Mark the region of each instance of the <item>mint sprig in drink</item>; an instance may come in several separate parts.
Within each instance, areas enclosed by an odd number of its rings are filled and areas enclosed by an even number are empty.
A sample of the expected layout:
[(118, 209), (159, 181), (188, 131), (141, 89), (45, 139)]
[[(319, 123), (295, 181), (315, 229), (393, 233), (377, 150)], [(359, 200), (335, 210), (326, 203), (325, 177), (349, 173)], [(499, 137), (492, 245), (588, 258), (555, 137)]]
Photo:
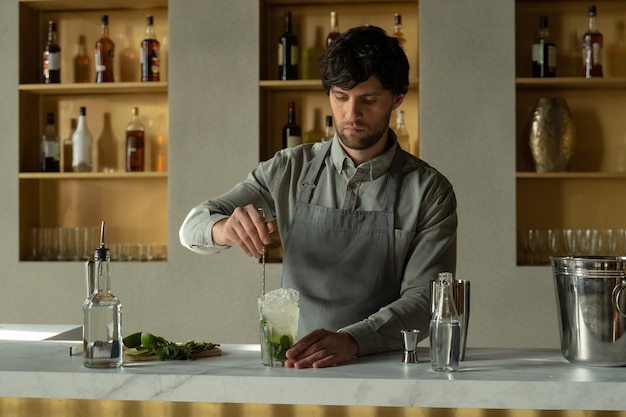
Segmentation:
[(262, 296), (258, 297), (259, 320), (260, 332), (261, 356), (263, 365), (273, 367), (283, 367), (286, 360), (286, 352), (295, 343), (297, 334), (299, 314), (299, 294), (297, 290), (280, 288), (269, 292)]

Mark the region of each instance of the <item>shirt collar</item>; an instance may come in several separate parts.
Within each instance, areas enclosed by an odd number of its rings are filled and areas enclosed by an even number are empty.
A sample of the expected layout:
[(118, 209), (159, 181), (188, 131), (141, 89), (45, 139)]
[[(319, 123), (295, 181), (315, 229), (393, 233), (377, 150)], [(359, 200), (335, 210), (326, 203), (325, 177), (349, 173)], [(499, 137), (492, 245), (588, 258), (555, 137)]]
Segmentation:
[[(392, 141), (393, 145), (382, 154), (375, 158), (362, 164), (355, 168), (359, 170), (368, 170), (369, 174), (370, 180), (375, 180), (389, 170), (397, 148), (397, 141), (395, 133), (392, 129), (388, 129), (388, 140)], [(335, 135), (332, 140), (330, 155), (331, 162), (339, 174), (348, 167), (354, 167), (354, 163), (340, 144), (336, 134)]]

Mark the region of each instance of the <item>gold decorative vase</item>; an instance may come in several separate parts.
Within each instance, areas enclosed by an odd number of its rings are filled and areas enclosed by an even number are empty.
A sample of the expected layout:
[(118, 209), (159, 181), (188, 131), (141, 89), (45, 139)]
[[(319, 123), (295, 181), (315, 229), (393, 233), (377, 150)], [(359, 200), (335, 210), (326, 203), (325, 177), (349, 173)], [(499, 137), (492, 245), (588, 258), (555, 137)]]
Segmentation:
[(575, 140), (575, 129), (572, 114), (565, 100), (561, 98), (539, 98), (531, 119), (529, 143), (536, 171), (541, 172), (552, 172), (565, 171), (574, 152)]

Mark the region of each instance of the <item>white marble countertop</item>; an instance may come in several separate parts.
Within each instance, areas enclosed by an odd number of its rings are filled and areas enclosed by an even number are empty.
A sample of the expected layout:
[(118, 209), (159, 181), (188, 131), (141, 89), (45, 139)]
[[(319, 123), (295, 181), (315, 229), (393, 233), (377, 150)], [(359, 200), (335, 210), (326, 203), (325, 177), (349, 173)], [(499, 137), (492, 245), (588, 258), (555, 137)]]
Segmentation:
[(2, 341), (0, 345), (0, 397), (96, 399), (234, 403), (293, 404), (468, 408), (626, 410), (626, 368), (602, 368), (577, 366), (567, 362), (558, 350), (479, 348), (468, 350), (459, 372), (448, 374), (431, 372), (427, 349), (418, 349), (419, 364), (406, 365), (400, 362), (401, 352), (359, 358), (348, 364), (326, 369), (295, 369), (265, 368), (260, 364), (258, 345), (222, 345), (223, 356), (189, 361), (178, 361), (129, 363), (118, 369), (95, 370), (83, 367), (81, 357), (68, 355), (71, 342), (53, 341)]

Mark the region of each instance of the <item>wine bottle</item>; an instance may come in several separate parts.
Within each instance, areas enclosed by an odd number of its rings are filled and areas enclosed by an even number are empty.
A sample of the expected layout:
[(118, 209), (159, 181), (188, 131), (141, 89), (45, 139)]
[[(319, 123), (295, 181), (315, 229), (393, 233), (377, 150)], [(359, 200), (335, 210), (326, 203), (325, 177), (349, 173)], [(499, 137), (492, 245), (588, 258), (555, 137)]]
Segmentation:
[(46, 45), (44, 46), (43, 53), (43, 75), (44, 83), (48, 84), (53, 83), (60, 83), (60, 55), (61, 49), (58, 43), (58, 37), (56, 23), (53, 21), (49, 21), (48, 26), (48, 33)]
[(296, 123), (296, 117), (295, 102), (288, 102), (288, 119), (287, 123), (283, 127), (282, 131), (283, 137), (283, 148), (293, 147), (298, 145), (302, 143), (302, 137), (301, 130), (300, 126)]
[(72, 138), (73, 134), (76, 129), (77, 125), (77, 118), (71, 118), (70, 123), (70, 134), (63, 142), (62, 160), (63, 166), (63, 172), (73, 172), (72, 165), (72, 147), (73, 149)]
[(86, 83), (90, 82), (91, 72), (91, 64), (89, 56), (86, 51), (86, 39), (84, 35), (80, 35), (79, 38), (78, 49), (76, 54), (74, 57), (74, 83)]
[(395, 131), (398, 143), (403, 150), (410, 152), (410, 147), (409, 134), (407, 130), (405, 125), (404, 112), (403, 110), (398, 110), (396, 117), (396, 126)]
[(583, 65), (584, 75), (586, 78), (599, 77), (603, 77), (602, 63), (603, 45), (603, 35), (597, 30), (596, 21), (596, 6), (594, 5), (588, 7), (588, 14), (589, 18), (588, 23), (588, 31), (583, 35), (582, 40)]
[(333, 124), (333, 119), (332, 115), (326, 115), (325, 120), (325, 125), (324, 134), (322, 138), (322, 142), (328, 141), (328, 140), (332, 139), (335, 133), (335, 130)]
[(42, 136), (41, 157), (41, 172), (59, 172), (60, 166), (59, 162), (60, 158), (59, 140), (56, 132), (55, 123), (55, 117), (54, 113), (47, 113), (46, 118), (46, 127), (45, 132)]
[(145, 129), (139, 118), (139, 112), (137, 107), (133, 107), (131, 111), (132, 116), (130, 121), (126, 128), (126, 171), (130, 172), (137, 171), (144, 171), (145, 165)]
[(148, 15), (146, 19), (146, 26), (144, 38), (141, 44), (141, 82), (160, 81), (160, 45), (156, 37), (154, 25), (154, 16)]
[(88, 128), (86, 118), (86, 108), (81, 105), (77, 127), (72, 136), (72, 146), (73, 150), (72, 155), (72, 168), (74, 172), (91, 172), (93, 168), (92, 157), (92, 152), (93, 138)]
[(556, 44), (549, 38), (548, 16), (540, 16), (539, 31), (537, 39), (534, 42), (532, 46), (532, 77), (556, 77)]
[(280, 36), (278, 44), (278, 78), (282, 80), (294, 80), (298, 79), (298, 38), (293, 34), (292, 27), (292, 16), (290, 11), (286, 11), (284, 17), (284, 33)]
[(406, 48), (407, 42), (407, 41), (405, 37), (402, 25), (402, 18), (401, 14), (397, 13), (394, 13), (394, 31), (392, 36), (398, 39), (398, 40), (400, 44), (403, 48)]
[(327, 47), (331, 45), (331, 44), (340, 34), (338, 23), (338, 17), (336, 12), (331, 10), (330, 15), (330, 30), (327, 36), (326, 41)]
[(114, 63), (115, 47), (114, 43), (109, 36), (108, 15), (103, 15), (101, 18), (101, 36), (95, 45), (95, 58), (96, 80), (97, 83), (114, 82)]

